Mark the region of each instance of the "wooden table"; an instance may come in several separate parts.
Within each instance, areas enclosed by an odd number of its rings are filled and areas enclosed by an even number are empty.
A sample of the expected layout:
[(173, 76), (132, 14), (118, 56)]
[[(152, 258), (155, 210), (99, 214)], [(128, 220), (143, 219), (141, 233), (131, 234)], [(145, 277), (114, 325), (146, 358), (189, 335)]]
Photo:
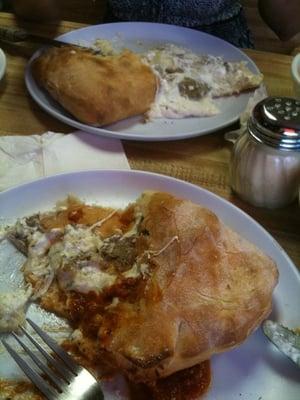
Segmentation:
[[(231, 146), (224, 139), (224, 130), (209, 135), (186, 140), (170, 142), (149, 142), (123, 141), (124, 147), (132, 169), (136, 169), (156, 172), (182, 179), (203, 187), (227, 199), (245, 211), (267, 229), (282, 246), (300, 269), (300, 208), (296, 202), (288, 207), (278, 210), (268, 210), (254, 207), (247, 204), (232, 194), (229, 184), (229, 176), (228, 172)], [(28, 49), (25, 45), (14, 49), (9, 46), (5, 47), (7, 58), (7, 72), (4, 80), (0, 82), (0, 135), (25, 135), (42, 133), (49, 130), (69, 133), (75, 129), (67, 126), (48, 115), (32, 100), (26, 90), (24, 82), (24, 69), (28, 58), (21, 54), (27, 53)], [(248, 50), (246, 52), (253, 60), (265, 76), (265, 83), (270, 95), (293, 95), (290, 74), (291, 56)], [(55, 35), (84, 26), (78, 23), (63, 21), (59, 25), (51, 24), (45, 25), (25, 24), (25, 28), (37, 34)], [(0, 26), (16, 26), (16, 22), (11, 14), (0, 13)]]

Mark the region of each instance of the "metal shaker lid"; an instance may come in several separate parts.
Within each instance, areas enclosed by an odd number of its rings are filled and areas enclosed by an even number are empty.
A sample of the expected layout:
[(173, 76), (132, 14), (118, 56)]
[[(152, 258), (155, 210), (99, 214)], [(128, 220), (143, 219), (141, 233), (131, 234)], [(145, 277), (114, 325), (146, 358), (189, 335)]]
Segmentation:
[(296, 151), (300, 151), (300, 101), (296, 99), (285, 97), (268, 97), (257, 104), (254, 108), (251, 116), (248, 121), (248, 132), (259, 142), (278, 149)]

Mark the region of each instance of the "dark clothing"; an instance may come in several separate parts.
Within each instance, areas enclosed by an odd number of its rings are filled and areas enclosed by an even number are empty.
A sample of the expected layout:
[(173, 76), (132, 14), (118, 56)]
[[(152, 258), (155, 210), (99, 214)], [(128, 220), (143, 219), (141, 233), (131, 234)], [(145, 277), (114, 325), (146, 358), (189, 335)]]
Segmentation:
[(156, 22), (183, 26), (199, 30), (219, 37), (233, 44), (238, 47), (251, 48), (253, 44), (243, 11), (239, 1), (231, 0), (150, 0), (109, 0), (108, 13), (106, 22), (127, 21), (133, 21)]

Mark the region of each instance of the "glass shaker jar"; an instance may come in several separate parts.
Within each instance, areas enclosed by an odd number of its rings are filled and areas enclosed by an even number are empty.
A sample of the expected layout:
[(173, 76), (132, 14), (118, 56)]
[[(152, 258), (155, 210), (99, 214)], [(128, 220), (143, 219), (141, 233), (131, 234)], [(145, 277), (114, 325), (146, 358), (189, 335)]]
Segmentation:
[(256, 206), (271, 208), (279, 208), (291, 203), (298, 195), (300, 183), (300, 101), (291, 98), (279, 97), (268, 97), (255, 106), (248, 121), (246, 131), (236, 140), (232, 152), (230, 172), (231, 187), (242, 199)]

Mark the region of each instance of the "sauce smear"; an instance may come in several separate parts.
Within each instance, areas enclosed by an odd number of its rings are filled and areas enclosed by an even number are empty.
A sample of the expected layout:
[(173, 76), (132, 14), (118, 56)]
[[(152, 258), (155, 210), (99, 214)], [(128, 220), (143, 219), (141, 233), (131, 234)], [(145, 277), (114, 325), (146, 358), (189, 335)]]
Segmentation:
[(137, 384), (129, 383), (130, 389), (130, 400), (193, 400), (198, 399), (207, 392), (211, 382), (210, 360), (207, 360), (193, 367), (177, 372), (166, 378), (159, 379), (153, 387), (149, 387), (143, 384)]

